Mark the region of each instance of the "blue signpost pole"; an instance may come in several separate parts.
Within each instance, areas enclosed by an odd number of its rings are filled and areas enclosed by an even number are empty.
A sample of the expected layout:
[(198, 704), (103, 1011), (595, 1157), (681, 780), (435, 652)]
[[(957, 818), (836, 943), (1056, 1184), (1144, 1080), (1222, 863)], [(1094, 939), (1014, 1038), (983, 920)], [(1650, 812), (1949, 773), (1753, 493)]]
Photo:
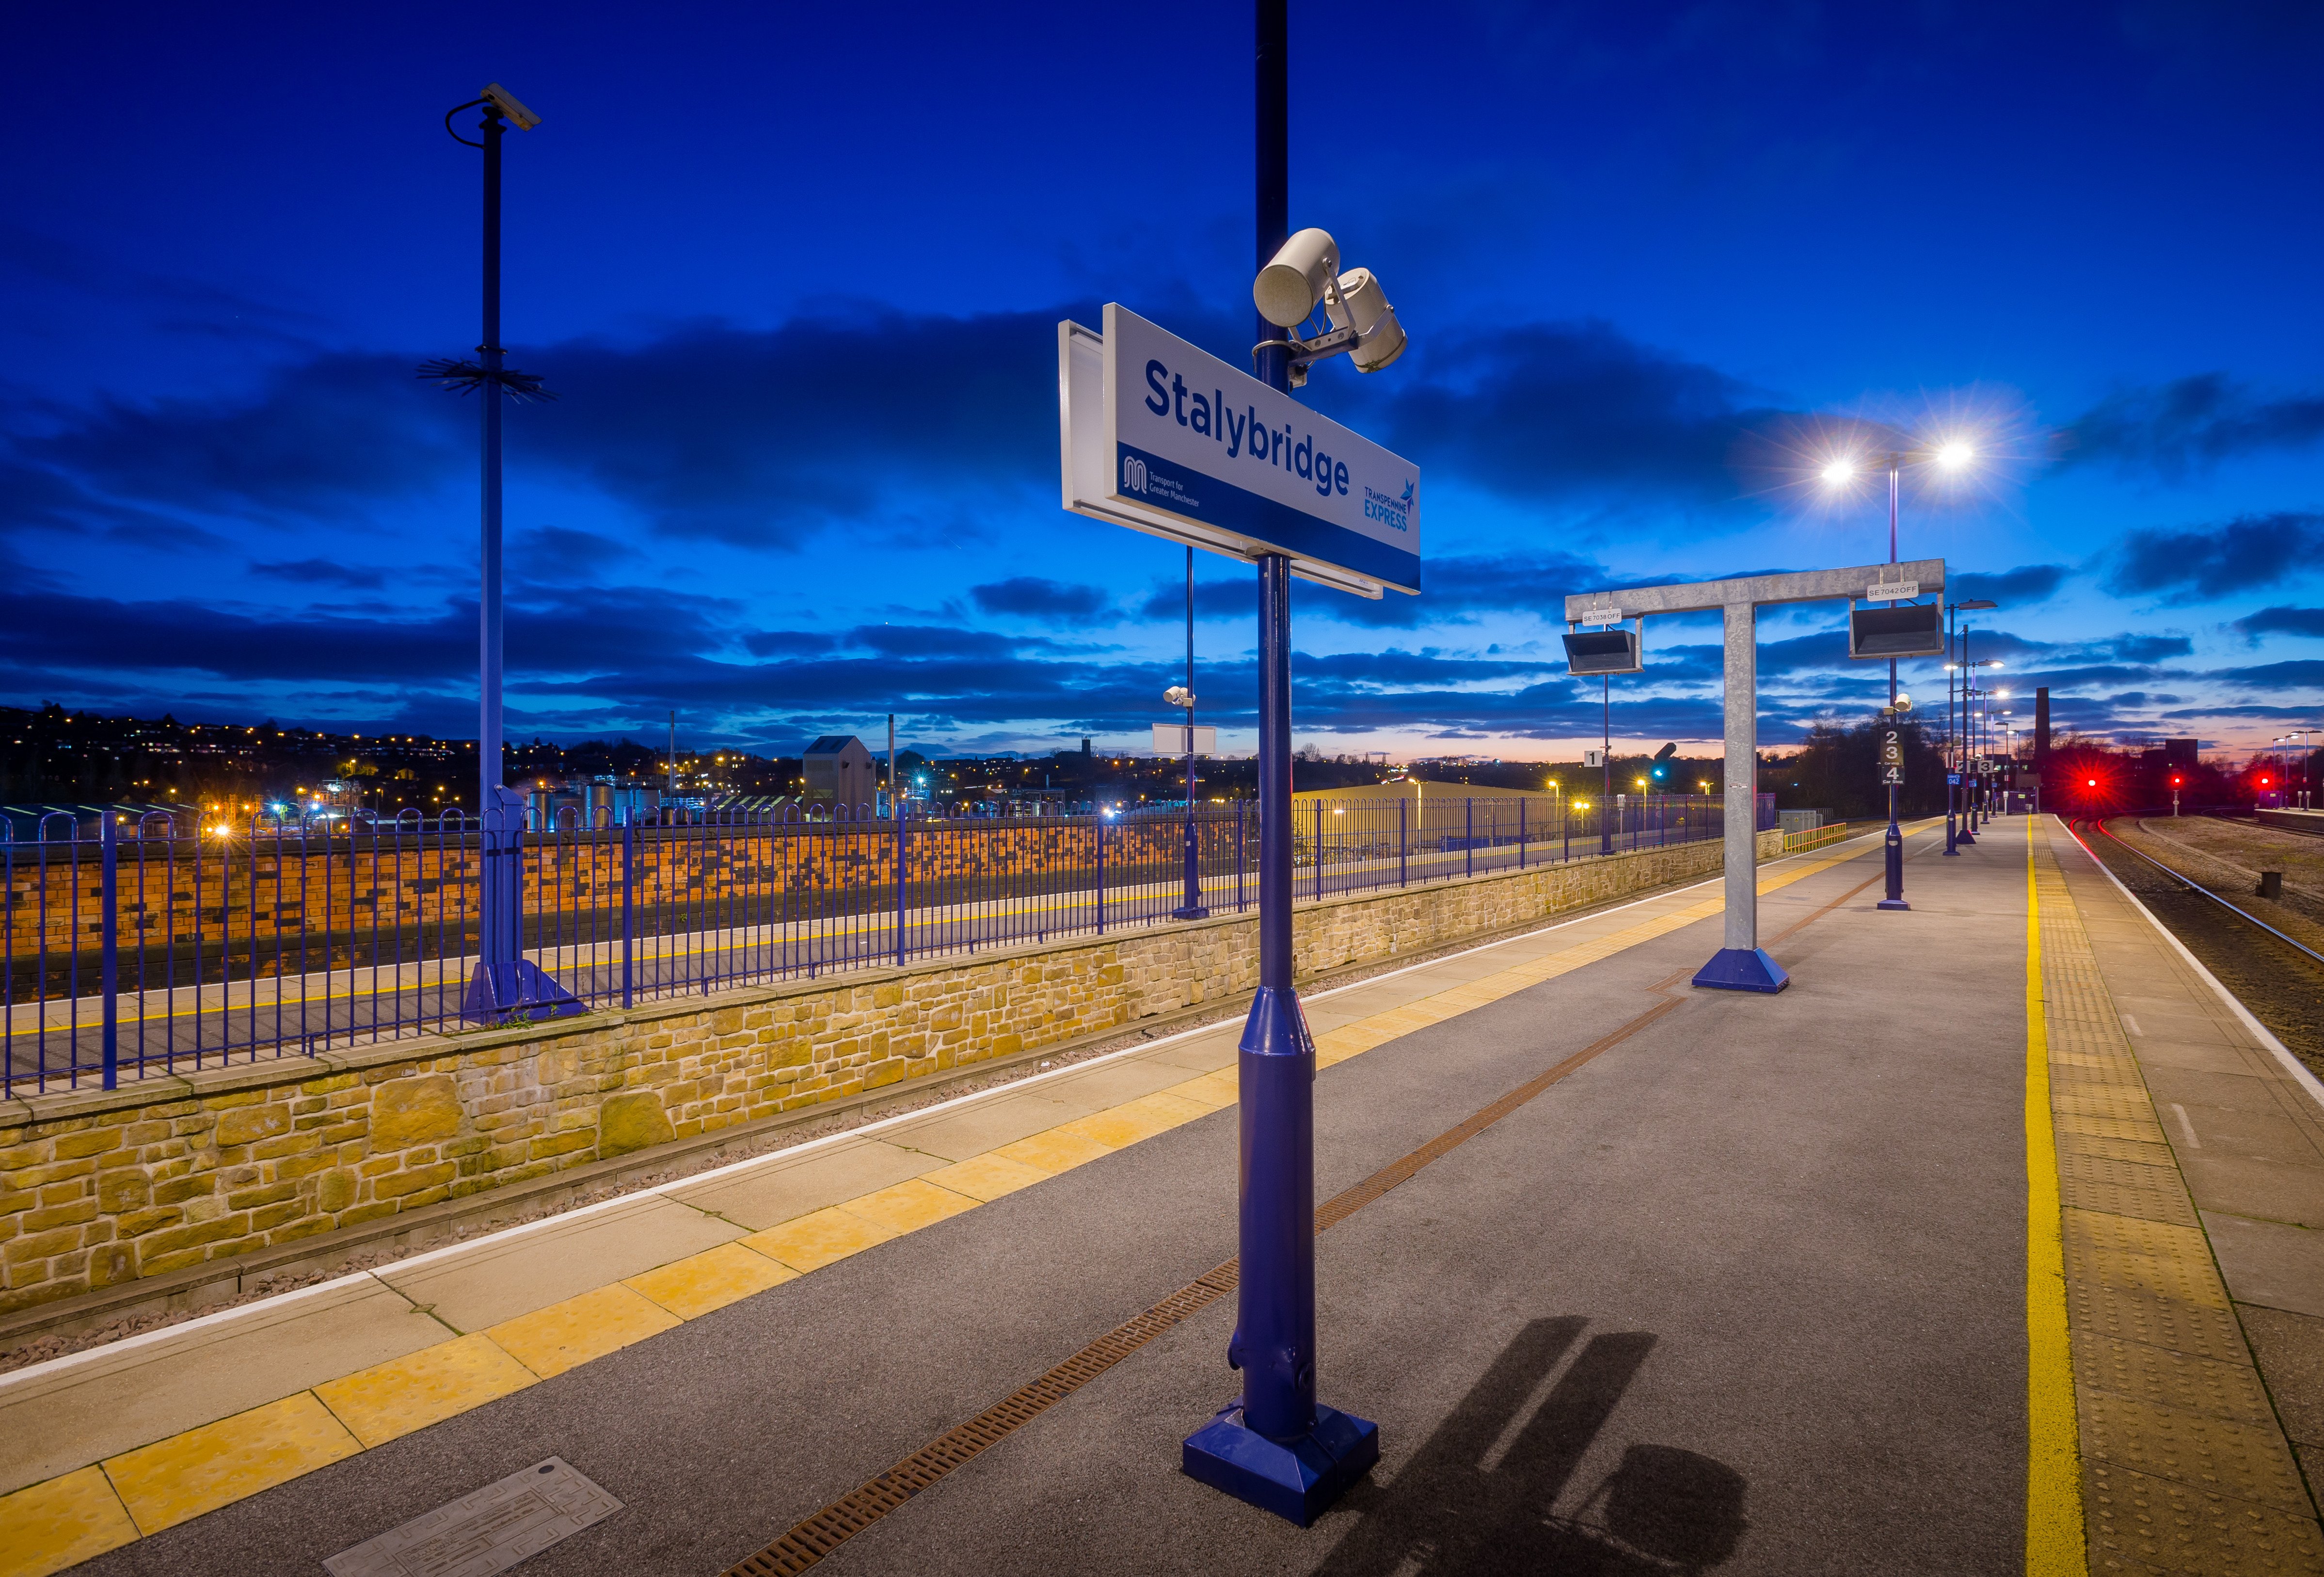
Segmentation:
[[(1243, 1373), (1243, 1393), (1183, 1443), (1182, 1467), (1191, 1477), (1305, 1527), (1379, 1457), (1378, 1425), (1317, 1403), (1314, 1307), (1313, 1093), (1317, 1057), (1294, 985), (1289, 558), (1270, 552), (1259, 558), (1260, 898), (1260, 982), (1239, 1047), (1240, 1161), (1238, 1319), (1227, 1361)], [(1257, 232), (1259, 263), (1263, 268), (1287, 237), (1287, 0), (1257, 0)], [(1288, 347), (1259, 351), (1259, 377), (1278, 391), (1289, 390)], [(1280, 341), (1285, 331), (1261, 318), (1259, 338)]]

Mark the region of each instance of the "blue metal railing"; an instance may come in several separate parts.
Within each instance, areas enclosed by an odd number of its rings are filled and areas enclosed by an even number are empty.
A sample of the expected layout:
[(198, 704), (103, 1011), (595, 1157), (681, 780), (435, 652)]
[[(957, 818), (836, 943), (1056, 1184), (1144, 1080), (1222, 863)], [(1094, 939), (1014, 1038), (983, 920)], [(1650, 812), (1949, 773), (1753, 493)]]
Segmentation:
[[(466, 817), (181, 823), (165, 814), (43, 816), (26, 837), (0, 822), (0, 1095), (17, 1096), (462, 1028), (463, 993), (479, 949), (481, 831)], [(1185, 902), (1188, 813), (1183, 807), (1091, 814), (890, 819), (863, 807), (809, 820), (791, 806), (779, 815), (585, 828), (568, 809), (557, 829), (522, 835), (522, 952), (587, 1006), (610, 1009), (662, 998), (1167, 923)], [(1604, 835), (1621, 852), (1719, 837), (1719, 801), (1675, 795), (1577, 809), (1552, 799), (1436, 798), (1305, 799), (1294, 809), (1295, 884), (1301, 900), (1499, 872), (1598, 854)], [(1257, 901), (1255, 806), (1203, 805), (1192, 813), (1202, 903), (1214, 913), (1243, 913)], [(1759, 825), (1775, 825), (1771, 797), (1761, 796)]]

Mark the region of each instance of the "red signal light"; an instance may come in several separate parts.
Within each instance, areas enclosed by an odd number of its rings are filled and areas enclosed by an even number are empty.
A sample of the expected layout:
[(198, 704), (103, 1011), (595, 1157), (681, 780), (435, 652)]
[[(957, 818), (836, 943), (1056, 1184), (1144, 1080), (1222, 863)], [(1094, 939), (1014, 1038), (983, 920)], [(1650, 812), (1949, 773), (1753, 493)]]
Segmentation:
[(2262, 776), (2259, 779), (2259, 785), (2263, 788), (2270, 787), (2271, 779), (2265, 776)]
[(2098, 786), (2097, 779), (2093, 778), (2086, 780), (2088, 788), (2095, 788)]

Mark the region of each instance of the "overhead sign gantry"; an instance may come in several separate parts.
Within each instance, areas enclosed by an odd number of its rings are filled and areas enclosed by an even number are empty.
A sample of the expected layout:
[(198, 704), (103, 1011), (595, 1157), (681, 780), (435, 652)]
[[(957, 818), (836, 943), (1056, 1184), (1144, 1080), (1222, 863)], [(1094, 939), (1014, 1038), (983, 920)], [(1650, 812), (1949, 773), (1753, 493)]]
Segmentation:
[[(1645, 616), (1719, 609), (1723, 613), (1724, 680), (1724, 945), (1692, 978), (1696, 987), (1777, 992), (1788, 984), (1788, 975), (1757, 943), (1757, 611), (1763, 606), (1845, 598), (1851, 603), (1850, 657), (1865, 659), (1923, 655), (1919, 625), (1938, 608), (1857, 610), (1855, 602), (1894, 604), (1943, 592), (1944, 562), (1929, 560), (1576, 594), (1566, 597), (1564, 617), (1576, 632), (1567, 637), (1576, 673), (1609, 671), (1587, 663), (1612, 660), (1637, 663)], [(1639, 623), (1619, 652), (1609, 654), (1601, 633), (1579, 632), (1581, 624), (1616, 627), (1633, 618)], [(1881, 614), (1866, 627), (1865, 613)]]

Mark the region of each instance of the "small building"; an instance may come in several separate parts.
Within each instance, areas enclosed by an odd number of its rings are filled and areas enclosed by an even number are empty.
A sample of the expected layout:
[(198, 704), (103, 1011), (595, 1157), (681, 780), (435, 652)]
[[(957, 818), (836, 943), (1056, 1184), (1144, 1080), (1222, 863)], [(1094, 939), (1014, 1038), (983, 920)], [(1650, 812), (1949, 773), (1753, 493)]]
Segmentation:
[(878, 794), (877, 772), (872, 753), (857, 736), (820, 736), (808, 745), (801, 757), (807, 799), (827, 805), (872, 806)]

